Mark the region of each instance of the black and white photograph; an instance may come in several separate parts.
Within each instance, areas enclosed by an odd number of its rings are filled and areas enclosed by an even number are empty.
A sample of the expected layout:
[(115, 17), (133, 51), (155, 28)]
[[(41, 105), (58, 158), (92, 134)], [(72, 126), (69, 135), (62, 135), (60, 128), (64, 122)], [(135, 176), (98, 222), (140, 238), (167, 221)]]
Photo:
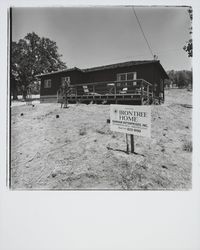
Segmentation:
[(193, 49), (192, 30), (193, 10), (191, 6), (133, 6), (69, 7), (13, 7), (9, 9), (9, 65), (9, 167), (8, 171), (9, 187), (13, 190), (131, 190), (192, 190), (192, 118), (193, 68), (192, 63)]
[(200, 139), (200, 86), (199, 82), (200, 62), (200, 1), (196, 0), (107, 0), (0, 0), (0, 94), (0, 223), (0, 250), (156, 250), (200, 250)]

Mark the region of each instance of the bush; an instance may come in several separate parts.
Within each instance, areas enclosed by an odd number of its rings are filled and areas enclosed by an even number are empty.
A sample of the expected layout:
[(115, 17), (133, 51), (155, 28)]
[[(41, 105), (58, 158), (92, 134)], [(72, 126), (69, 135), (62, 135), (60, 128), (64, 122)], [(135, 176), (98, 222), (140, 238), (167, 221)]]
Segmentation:
[(86, 128), (84, 127), (82, 128), (80, 128), (79, 131), (79, 135), (81, 136), (86, 135)]
[(190, 141), (186, 141), (183, 145), (183, 150), (188, 152), (192, 152), (192, 142)]

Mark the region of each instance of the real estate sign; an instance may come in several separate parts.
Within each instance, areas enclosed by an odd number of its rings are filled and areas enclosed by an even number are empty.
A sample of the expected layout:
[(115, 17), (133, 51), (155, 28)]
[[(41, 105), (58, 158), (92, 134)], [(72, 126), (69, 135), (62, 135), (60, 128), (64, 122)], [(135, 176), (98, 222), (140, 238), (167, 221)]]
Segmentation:
[(138, 136), (151, 137), (151, 108), (150, 106), (128, 105), (110, 105), (110, 128), (112, 131), (119, 132), (136, 135)]

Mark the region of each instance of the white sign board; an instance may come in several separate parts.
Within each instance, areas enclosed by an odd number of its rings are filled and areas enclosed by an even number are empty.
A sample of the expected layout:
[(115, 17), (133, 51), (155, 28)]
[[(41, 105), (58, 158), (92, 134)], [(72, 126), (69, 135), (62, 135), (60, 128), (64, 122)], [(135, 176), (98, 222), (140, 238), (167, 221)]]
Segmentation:
[(149, 106), (143, 106), (135, 105), (137, 106), (129, 105), (110, 105), (110, 128), (112, 131), (119, 132), (136, 135), (138, 136), (151, 137), (151, 107)]

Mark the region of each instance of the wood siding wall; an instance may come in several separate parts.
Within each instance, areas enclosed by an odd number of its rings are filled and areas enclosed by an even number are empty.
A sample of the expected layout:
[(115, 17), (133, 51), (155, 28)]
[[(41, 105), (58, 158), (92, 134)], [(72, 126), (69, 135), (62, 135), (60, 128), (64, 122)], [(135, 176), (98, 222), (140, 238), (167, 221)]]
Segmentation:
[[(61, 78), (64, 77), (69, 76), (70, 78), (71, 84), (80, 84), (82, 83), (83, 73), (79, 71), (73, 70), (75, 71), (63, 72), (59, 73), (50, 75), (43, 76), (41, 80), (41, 84), (40, 95), (56, 95), (58, 90), (61, 85)], [(51, 88), (44, 88), (44, 81), (47, 79), (51, 79)]]
[[(132, 72), (137, 72), (137, 79), (143, 79), (149, 82), (154, 85), (156, 83), (158, 86), (156, 95), (157, 93), (159, 96), (159, 92), (163, 90), (160, 89), (160, 84), (162, 76), (160, 71), (157, 65), (155, 64), (146, 64), (142, 65), (138, 65), (120, 68), (110, 69), (105, 69), (96, 71), (86, 72), (82, 72), (78, 70), (75, 70), (66, 72), (62, 72), (41, 77), (41, 88), (40, 92), (41, 96), (46, 95), (56, 95), (57, 92), (61, 84), (61, 78), (64, 77), (69, 76), (71, 81), (71, 84), (82, 84), (92, 82), (115, 81), (117, 80), (117, 74), (121, 73)], [(46, 80), (47, 79), (51, 79), (51, 88), (44, 88), (44, 80)]]

